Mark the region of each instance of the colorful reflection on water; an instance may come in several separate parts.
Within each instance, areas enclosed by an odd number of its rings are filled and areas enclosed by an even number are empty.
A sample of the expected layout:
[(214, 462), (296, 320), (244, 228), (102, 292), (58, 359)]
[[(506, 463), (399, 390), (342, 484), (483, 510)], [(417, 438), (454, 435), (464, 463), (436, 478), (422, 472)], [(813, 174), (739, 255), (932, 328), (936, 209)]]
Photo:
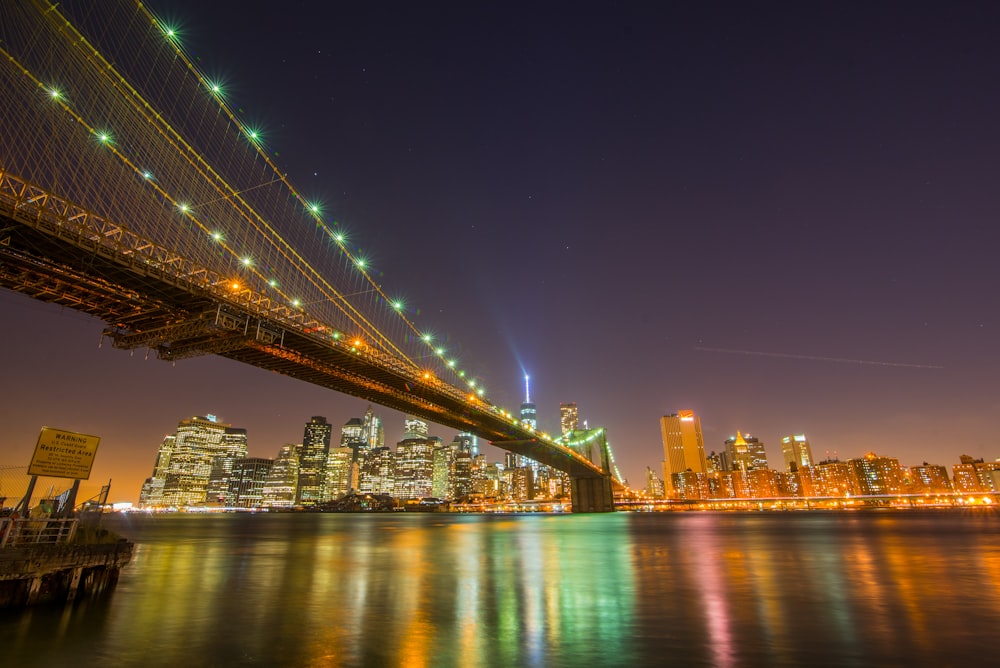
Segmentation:
[(1000, 619), (1000, 517), (990, 511), (713, 514), (709, 513), (493, 516), (432, 514), (346, 515), (297, 514), (128, 516), (107, 520), (139, 543), (136, 556), (109, 597), (0, 615), (0, 652), (5, 666), (245, 666), (640, 666), (955, 665), (989, 656), (992, 635)]

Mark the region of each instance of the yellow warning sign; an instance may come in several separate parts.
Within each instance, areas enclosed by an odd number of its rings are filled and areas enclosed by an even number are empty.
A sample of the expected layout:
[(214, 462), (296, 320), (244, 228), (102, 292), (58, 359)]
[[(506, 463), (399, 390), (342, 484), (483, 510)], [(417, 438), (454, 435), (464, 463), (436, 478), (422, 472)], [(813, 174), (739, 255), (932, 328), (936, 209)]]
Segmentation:
[(85, 480), (89, 478), (96, 452), (100, 442), (100, 437), (45, 427), (42, 427), (28, 471), (28, 475), (69, 478)]

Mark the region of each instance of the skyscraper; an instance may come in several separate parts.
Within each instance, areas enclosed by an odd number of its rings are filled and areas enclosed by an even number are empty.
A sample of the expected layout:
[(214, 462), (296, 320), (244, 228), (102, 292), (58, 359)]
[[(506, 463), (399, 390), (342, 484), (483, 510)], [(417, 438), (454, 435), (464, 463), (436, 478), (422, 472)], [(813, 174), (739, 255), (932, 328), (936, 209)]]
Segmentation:
[(525, 401), (521, 404), (520, 411), (520, 417), (523, 425), (532, 429), (537, 429), (537, 412), (535, 404), (531, 402), (530, 395), (530, 377), (525, 374)]
[(441, 445), (440, 439), (435, 437), (429, 438), (413, 438), (405, 439), (397, 444), (395, 467), (395, 476), (394, 497), (401, 499), (417, 499), (431, 496), (433, 487), (434, 459), (434, 450)]
[(744, 471), (744, 472), (768, 468), (764, 444), (759, 439), (748, 434), (744, 436), (737, 430), (737, 434), (724, 442), (725, 452), (725, 461), (727, 470)]
[(676, 413), (661, 417), (660, 424), (665, 457), (663, 462), (665, 491), (669, 497), (676, 488), (671, 476), (690, 470), (696, 473), (704, 473), (706, 469), (706, 461), (703, 438), (699, 417), (694, 414), (692, 410), (681, 410)]
[(273, 465), (273, 459), (246, 457), (234, 460), (232, 467), (226, 498), (226, 505), (231, 507), (250, 508), (259, 508), (263, 506), (263, 490)]
[(262, 490), (262, 503), (264, 507), (286, 508), (294, 506), (297, 498), (298, 472), (300, 447), (294, 444), (286, 444), (280, 448)]
[[(218, 422), (213, 415), (182, 420), (178, 425), (163, 487), (162, 505), (183, 507), (203, 504), (207, 501), (209, 484), (214, 468), (219, 478), (228, 474), (224, 465), (216, 460), (220, 458), (246, 457), (246, 432)], [(230, 460), (228, 470), (232, 470)]]
[(782, 453), (786, 468), (786, 472), (796, 470), (813, 465), (814, 461), (812, 456), (810, 444), (808, 440), (804, 434), (786, 436), (782, 438)]
[(407, 416), (404, 421), (404, 432), (403, 439), (424, 439), (428, 437), (429, 433), (428, 424), (424, 421), (411, 416)]
[(576, 403), (560, 403), (560, 417), (561, 435), (578, 429), (578, 409)]
[(312, 505), (322, 502), (322, 491), (325, 478), (325, 469), (328, 457), (332, 430), (332, 425), (322, 416), (313, 416), (305, 426), (302, 447), (299, 462), (298, 497), (297, 502), (302, 505)]

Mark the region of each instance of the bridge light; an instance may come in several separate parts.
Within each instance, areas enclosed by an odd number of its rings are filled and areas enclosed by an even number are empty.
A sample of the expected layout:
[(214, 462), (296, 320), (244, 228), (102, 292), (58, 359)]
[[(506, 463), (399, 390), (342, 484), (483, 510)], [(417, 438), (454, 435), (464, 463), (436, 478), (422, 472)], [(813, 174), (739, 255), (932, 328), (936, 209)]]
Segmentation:
[(342, 334), (338, 331), (334, 331), (332, 335), (332, 339), (338, 340), (341, 338)]
[(272, 278), (268, 282), (269, 286), (273, 288), (276, 288), (278, 284), (276, 280)]
[[(217, 231), (216, 231), (211, 234), (211, 236), (213, 240), (218, 242), (223, 240), (223, 236), (221, 232)], [(186, 210), (184, 209), (182, 208), (182, 210)]]
[(345, 236), (341, 233), (337, 233), (333, 235), (335, 240), (339, 243), (343, 243), (345, 239)]
[(142, 174), (143, 178), (147, 180), (151, 180), (153, 177), (152, 173), (147, 170), (142, 172)]
[(432, 377), (431, 376), (430, 372), (426, 372), (426, 370), (423, 375), (424, 380), (428, 380)]
[(392, 305), (394, 309), (398, 311), (399, 310), (403, 309), (404, 306), (402, 302), (397, 300)]
[(178, 209), (183, 213), (188, 213), (190, 209), (189, 205), (185, 203), (182, 203), (178, 204)]
[(448, 360), (447, 363), (448, 367), (453, 368), (455, 367), (456, 363), (456, 361), (454, 360)]
[(260, 141), (261, 135), (259, 131), (255, 129), (251, 128), (246, 128), (246, 132), (247, 136), (252, 142), (256, 143)]
[(459, 377), (464, 378), (465, 376), (466, 375), (464, 370), (462, 370), (458, 372)]
[(307, 204), (309, 210), (313, 213), (317, 213), (317, 215), (320, 211), (320, 208), (318, 204), (312, 203)]
[(235, 291), (240, 289), (240, 283), (236, 281), (233, 281), (230, 285), (231, 289)]
[(427, 333), (426, 333), (421, 336), (422, 340), (427, 343), (430, 343), (432, 339), (433, 338), (431, 334)]
[(438, 347), (435, 351), (436, 354), (440, 356), (444, 355), (445, 351), (446, 350), (442, 347)]
[(475, 395), (471, 394), (469, 396), (468, 394), (468, 399), (470, 402), (474, 402), (476, 399)]
[(360, 339), (356, 339), (353, 341), (353, 345), (357, 347), (362, 347), (363, 343), (364, 342)]
[(242, 257), (241, 261), (243, 265), (248, 267), (252, 265), (253, 262), (251, 257)]
[(366, 267), (367, 261), (363, 258), (360, 257), (355, 259), (355, 263), (357, 267), (363, 270)]
[(485, 392), (483, 388), (478, 388), (476, 392), (478, 396), (483, 397)]
[(98, 140), (102, 143), (108, 143), (111, 141), (111, 137), (109, 133), (105, 132), (101, 132), (97, 133)]
[(49, 90), (50, 97), (57, 100), (61, 98), (61, 92), (57, 89), (54, 88)]
[(299, 299), (293, 299), (291, 303), (293, 307), (297, 308), (300, 307), (301, 303)]

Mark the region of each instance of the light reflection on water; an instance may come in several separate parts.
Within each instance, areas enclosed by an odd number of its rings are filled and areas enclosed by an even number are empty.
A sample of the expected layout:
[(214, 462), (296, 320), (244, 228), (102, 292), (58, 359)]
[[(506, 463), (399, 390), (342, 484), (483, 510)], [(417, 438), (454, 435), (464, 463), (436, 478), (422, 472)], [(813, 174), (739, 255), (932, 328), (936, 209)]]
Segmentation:
[(884, 513), (698, 513), (567, 516), (466, 516), (435, 514), (337, 515), (303, 514), (129, 516), (107, 520), (138, 543), (135, 557), (110, 597), (0, 615), (0, 663), (4, 666), (366, 666), (638, 666), (957, 665), (989, 656), (1000, 615), (1000, 520), (994, 512), (912, 512)]

